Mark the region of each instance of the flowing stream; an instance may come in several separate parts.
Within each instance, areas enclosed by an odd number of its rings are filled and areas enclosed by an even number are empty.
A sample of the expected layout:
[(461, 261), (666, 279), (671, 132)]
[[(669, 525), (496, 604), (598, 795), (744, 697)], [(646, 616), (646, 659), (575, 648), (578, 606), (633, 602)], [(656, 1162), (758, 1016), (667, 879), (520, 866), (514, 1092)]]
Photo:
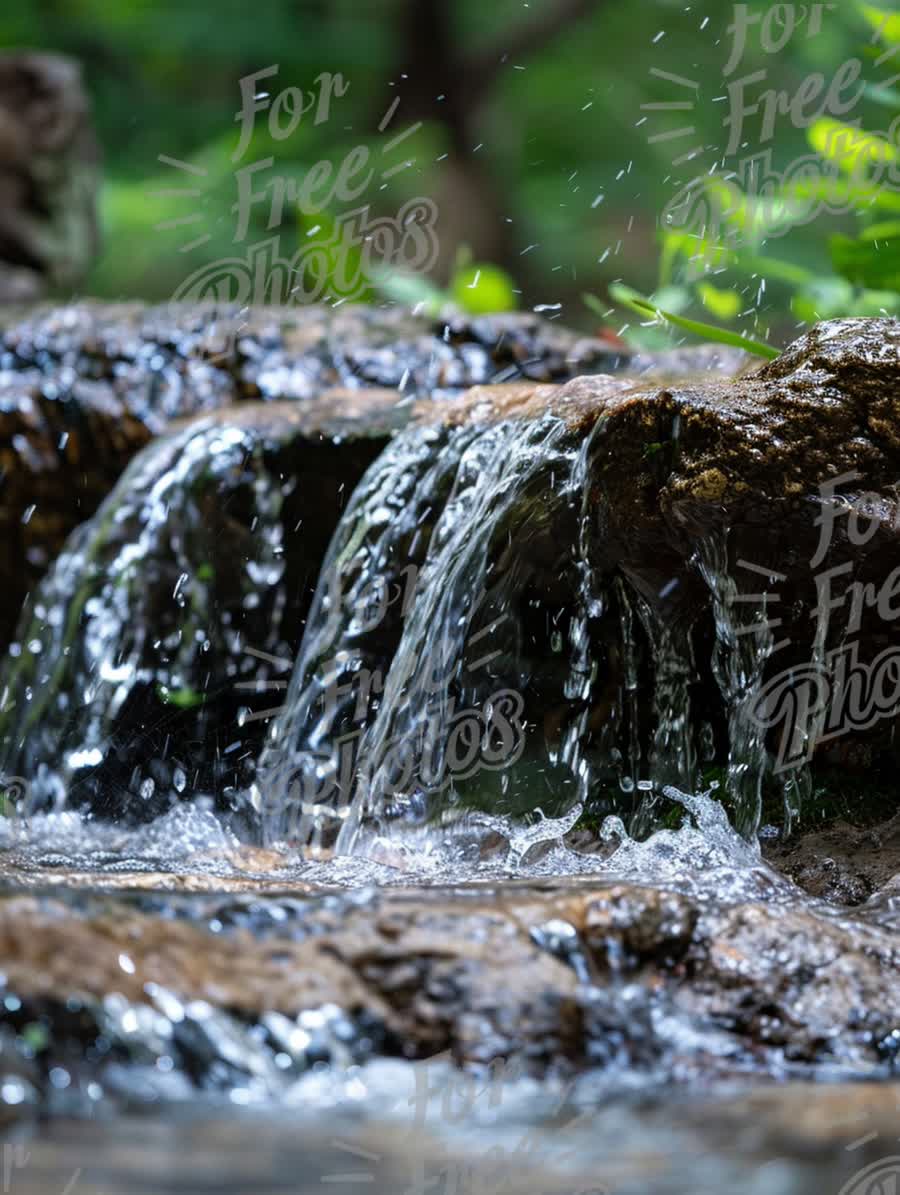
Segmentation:
[[(597, 568), (590, 462), (603, 436), (576, 434), (563, 417), (499, 420), (480, 426), (412, 428), (395, 439), (359, 485), (331, 542), (285, 702), (268, 735), (253, 794), (267, 840), (336, 847), (340, 854), (364, 854), (371, 833), (382, 837), (398, 824), (445, 826), (477, 807), (520, 816), (546, 807), (558, 815), (578, 804), (624, 813), (632, 827), (646, 833), (656, 822), (664, 784), (696, 789), (710, 729), (691, 714), (691, 687), (697, 678), (691, 620), (668, 617), (624, 577)], [(765, 629), (751, 639), (737, 635), (731, 601), (735, 592), (724, 543), (711, 537), (702, 542), (696, 564), (713, 597), (716, 641), (712, 665), (727, 712), (729, 755), (728, 787), (740, 829), (750, 836), (760, 827), (762, 785), (768, 765), (764, 730), (748, 715), (759, 691), (768, 655)]]
[[(256, 942), (303, 940), (309, 907), (340, 918), (376, 905), (384, 892), (412, 893), (427, 911), (459, 891), (503, 903), (510, 892), (582, 894), (598, 884), (662, 891), (696, 910), (791, 910), (869, 943), (898, 927), (897, 898), (891, 891), (851, 912), (805, 893), (764, 861), (758, 842), (770, 758), (764, 731), (752, 716), (773, 647), (764, 596), (743, 600), (724, 530), (701, 539), (690, 565), (710, 600), (709, 641), (697, 616), (673, 615), (665, 600), (623, 568), (610, 567), (594, 487), (595, 454), (613, 452), (602, 434), (552, 411), (538, 417), (416, 424), (395, 437), (357, 484), (333, 533), (300, 637), (283, 586), (291, 484), (238, 428), (185, 431), (151, 445), (95, 517), (79, 529), (28, 605), (20, 635), (0, 674), (0, 768), (7, 802), (0, 835), (6, 888), (22, 885), (104, 920), (111, 908), (203, 927), (213, 938), (236, 931)], [(269, 1009), (256, 1018), (154, 985), (139, 1002), (114, 989), (90, 1011), (111, 1061), (96, 1079), (91, 1058), (55, 1059), (48, 1098), (23, 1071), (0, 1083), (0, 1099), (79, 1116), (103, 1099), (118, 1107), (186, 1105), (200, 1091), (231, 1109), (280, 1107), (312, 1119), (336, 1115), (350, 1136), (354, 1114), (382, 1117), (420, 1073), (409, 1060), (384, 1061), (372, 1025), (330, 1002), (292, 1017)], [(571, 1112), (702, 1074), (779, 1078), (886, 1078), (892, 1055), (873, 1063), (838, 1041), (827, 1065), (793, 1056), (781, 1043), (737, 1049), (727, 1027), (628, 977), (621, 945), (609, 938), (605, 987), (572, 924), (537, 916), (527, 933), (538, 950), (572, 969), (585, 1022), (600, 1024), (596, 1073), (560, 1090), (521, 1075), (504, 1075), (504, 1114), (489, 1121), (484, 1148), (512, 1139), (518, 1160), (521, 1122), (547, 1131), (564, 1103)], [(229, 482), (246, 537), (217, 555), (205, 526), (209, 494)], [(247, 647), (282, 705), (258, 718), (248, 698)], [(695, 698), (702, 670), (722, 699), (717, 728)], [(799, 773), (785, 786), (785, 822), (794, 820), (809, 777)], [(450, 1089), (453, 1070), (442, 1058), (428, 1076), (432, 1094)], [(722, 788), (704, 787), (703, 770), (716, 758), (727, 761)], [(711, 1187), (732, 1181), (722, 1155), (708, 1168)], [(441, 1117), (431, 1128), (447, 1148), (455, 1133)], [(820, 625), (814, 642), (824, 653), (828, 627)], [(484, 1048), (504, 1049), (493, 1028)], [(207, 698), (227, 690), (225, 707)]]
[[(763, 619), (751, 636), (738, 623), (749, 616), (730, 570), (726, 531), (711, 533), (699, 543), (692, 567), (711, 593), (714, 639), (710, 660), (697, 655), (697, 612), (672, 614), (665, 597), (679, 579), (664, 580), (659, 595), (605, 561), (605, 531), (596, 516), (596, 454), (613, 452), (600, 425), (585, 429), (563, 411), (522, 418), (492, 415), (481, 421), (415, 424), (395, 437), (362, 476), (332, 536), (300, 640), (290, 536), (309, 536), (286, 517), (293, 486), (246, 428), (207, 426), (166, 437), (143, 452), (95, 517), (80, 527), (28, 605), (18, 637), (0, 673), (0, 775), (27, 779), (28, 797), (19, 812), (85, 808), (94, 815), (150, 821), (178, 801), (209, 799), (242, 835), (354, 855), (399, 825), (444, 827), (478, 809), (507, 816), (562, 815), (575, 806), (624, 816), (630, 828), (645, 834), (672, 810), (661, 795), (665, 784), (696, 792), (712, 756), (713, 728), (693, 702), (701, 670), (718, 681), (729, 760), (725, 790), (741, 832), (751, 836), (759, 829), (769, 750), (755, 708), (772, 642)], [(246, 693), (280, 689), (278, 710), (255, 710)], [(785, 804), (791, 821), (802, 781)], [(296, 651), (290, 683), (283, 672)]]

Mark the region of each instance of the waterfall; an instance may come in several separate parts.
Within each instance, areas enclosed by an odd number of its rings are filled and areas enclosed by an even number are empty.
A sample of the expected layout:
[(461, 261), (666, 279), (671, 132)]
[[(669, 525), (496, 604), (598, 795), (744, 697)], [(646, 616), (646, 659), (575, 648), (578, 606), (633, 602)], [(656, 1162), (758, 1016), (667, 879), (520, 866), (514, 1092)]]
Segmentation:
[(76, 530), (26, 608), (17, 638), (0, 673), (0, 774), (26, 776), (29, 794), (24, 811), (82, 807), (104, 815), (148, 820), (182, 797), (208, 795), (224, 810), (239, 804), (239, 793), (250, 781), (248, 743), (240, 743), (236, 712), (245, 698), (235, 690), (245, 663), (246, 642), (285, 654), (278, 630), (285, 611), (282, 509), (286, 485), (274, 467), (267, 468), (260, 436), (245, 428), (210, 421), (156, 441), (137, 457), (95, 516)]
[[(767, 608), (771, 591), (769, 587), (758, 593), (743, 593), (729, 567), (727, 531), (710, 532), (699, 544), (696, 557), (697, 565), (711, 592), (716, 633), (716, 639), (712, 662), (714, 674), (725, 703), (728, 722), (728, 752), (727, 791), (735, 807), (735, 821), (738, 829), (747, 836), (754, 835), (761, 821), (763, 781), (768, 769), (765, 727), (755, 713), (763, 683), (766, 664), (775, 643)], [(766, 572), (762, 567), (742, 562), (758, 578)], [(773, 575), (768, 577), (769, 584), (776, 579)]]
[[(415, 425), (398, 435), (357, 487), (329, 548), (282, 713), (271, 729), (252, 793), (268, 840), (357, 853), (395, 828), (462, 822), (478, 809), (520, 817), (539, 808), (559, 817), (577, 805), (622, 811), (622, 793), (630, 800), (633, 825), (651, 827), (654, 801), (666, 783), (690, 787), (697, 779), (689, 689), (696, 676), (688, 622), (668, 619), (596, 556), (603, 533), (593, 514), (592, 453), (611, 450), (590, 429), (547, 412), (538, 416)], [(651, 674), (654, 699), (645, 712), (638, 704), (639, 672)]]
[[(566, 669), (560, 666), (558, 646), (576, 620), (566, 608), (575, 571), (577, 528), (572, 480), (579, 441), (561, 418), (505, 419), (482, 427), (414, 428), (399, 435), (356, 490), (328, 552), (283, 716), (274, 726), (261, 764), (256, 796), (269, 838), (292, 837), (316, 845), (339, 834), (339, 850), (352, 850), (364, 825), (435, 820), (494, 788), (507, 809), (534, 807), (526, 790), (552, 762), (538, 744), (540, 706), (567, 707)], [(573, 804), (578, 795), (571, 782), (562, 795)]]
[[(290, 435), (265, 445), (252, 428), (204, 422), (148, 445), (95, 517), (75, 532), (33, 599), (0, 679), (0, 774), (28, 777), (28, 809), (82, 808), (99, 817), (151, 820), (177, 800), (210, 798), (240, 832), (317, 851), (365, 854), (375, 839), (464, 827), (479, 816), (565, 818), (574, 809), (625, 816), (632, 834), (655, 828), (667, 784), (692, 792), (715, 748), (707, 710), (691, 707), (704, 660), (695, 658), (696, 596), (683, 544), (629, 545), (597, 479), (616, 466), (616, 448), (594, 406), (581, 408), (576, 384), (507, 398), (510, 389), (432, 408), (361, 463), (343, 515), (319, 513), (315, 488), (302, 483), (315, 454), (298, 461)], [(735, 609), (741, 595), (729, 574), (725, 538), (707, 534), (693, 558), (711, 594), (715, 631), (712, 665), (729, 725), (729, 792), (745, 834), (757, 828), (767, 759), (764, 728), (752, 717), (771, 643), (761, 608)], [(267, 677), (295, 660), (281, 710), (256, 711), (239, 689), (285, 687)], [(298, 597), (314, 560), (318, 578), (309, 611)]]

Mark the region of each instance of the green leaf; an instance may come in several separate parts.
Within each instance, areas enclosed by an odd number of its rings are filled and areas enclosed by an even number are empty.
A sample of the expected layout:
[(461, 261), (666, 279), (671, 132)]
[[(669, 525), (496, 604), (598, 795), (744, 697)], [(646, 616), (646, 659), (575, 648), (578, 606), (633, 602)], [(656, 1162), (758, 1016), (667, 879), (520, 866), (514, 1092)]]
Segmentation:
[(472, 314), (484, 314), (516, 310), (517, 303), (513, 281), (507, 273), (498, 267), (486, 264), (471, 264), (455, 273), (450, 286), (453, 299), (462, 309)]
[(881, 241), (900, 237), (900, 221), (895, 220), (879, 222), (868, 226), (860, 232), (860, 240)]
[(739, 231), (742, 241), (757, 245), (770, 236), (776, 236), (794, 224), (801, 213), (800, 206), (786, 191), (771, 197), (752, 197), (745, 194), (737, 184), (731, 181), (714, 175), (703, 182), (714, 210), (718, 211), (724, 221)]
[(704, 307), (719, 319), (726, 321), (735, 319), (740, 311), (741, 307), (741, 296), (737, 291), (718, 288), (707, 282), (698, 284), (697, 290)]
[(900, 195), (889, 188), (866, 178), (858, 178), (848, 181), (831, 178), (822, 178), (814, 181), (795, 182), (784, 188), (785, 192), (808, 204), (816, 200), (824, 202), (837, 211), (855, 210), (857, 214), (863, 214), (870, 209), (877, 208), (892, 212), (900, 212)]
[(893, 45), (900, 44), (900, 13), (868, 4), (858, 4), (859, 10), (872, 29), (886, 42)]
[[(740, 348), (767, 359), (774, 359), (780, 355), (780, 351), (772, 346), (744, 337), (727, 329), (686, 318), (660, 309), (651, 301), (621, 283), (612, 283), (609, 287), (610, 296), (614, 301), (644, 317), (662, 319), (676, 326), (699, 335), (706, 339)], [(588, 303), (594, 310), (594, 304)], [(584, 296), (586, 303), (589, 296)]]
[(663, 234), (663, 250), (660, 274), (660, 286), (670, 285), (673, 264), (676, 257), (681, 256), (689, 262), (701, 262), (710, 270), (726, 266), (736, 254), (719, 240), (709, 237), (701, 237), (689, 232), (680, 232), (665, 230)]
[(877, 162), (891, 162), (897, 159), (897, 148), (879, 134), (871, 133), (830, 117), (819, 117), (807, 131), (807, 139), (812, 148), (822, 157), (835, 164), (842, 173), (863, 179), (867, 167)]
[[(757, 274), (795, 286), (802, 286), (814, 280), (815, 274), (804, 267), (770, 256), (734, 250), (710, 240), (701, 240), (688, 234), (664, 232), (664, 254), (670, 260), (681, 253), (690, 259), (702, 252), (707, 262), (720, 268), (734, 268), (745, 274)], [(660, 286), (655, 293), (661, 305), (670, 310), (681, 311), (663, 297), (663, 292), (677, 288)], [(671, 274), (671, 265), (666, 272)]]

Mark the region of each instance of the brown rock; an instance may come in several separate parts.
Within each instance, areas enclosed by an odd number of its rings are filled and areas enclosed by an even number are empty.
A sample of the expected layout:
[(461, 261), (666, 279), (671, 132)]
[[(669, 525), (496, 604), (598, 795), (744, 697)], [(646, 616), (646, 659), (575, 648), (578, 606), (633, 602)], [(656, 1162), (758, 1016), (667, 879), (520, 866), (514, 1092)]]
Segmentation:
[[(14, 1023), (44, 1010), (50, 1061), (63, 1044), (66, 1003), (77, 999), (88, 1013), (113, 996), (138, 1006), (154, 1002), (161, 991), (184, 1007), (196, 1000), (251, 1027), (273, 1010), (289, 1017), (333, 1005), (354, 1023), (382, 1026), (382, 1050), (423, 1058), (449, 1049), (460, 1064), (519, 1059), (537, 1071), (621, 1062), (679, 1073), (729, 1074), (732, 1066), (761, 1075), (781, 1073), (785, 1059), (815, 1068), (847, 1063), (858, 1075), (875, 1074), (890, 1060), (900, 1012), (896, 974), (900, 957), (893, 936), (873, 924), (843, 922), (801, 906), (691, 901), (680, 894), (621, 883), (595, 883), (544, 893), (526, 887), (494, 893), (389, 892), (359, 898), (308, 899), (286, 888), (254, 901), (220, 895), (186, 905), (173, 896), (168, 911), (140, 911), (128, 897), (80, 897), (79, 908), (51, 897), (21, 896), (0, 900), (0, 942), (6, 991), (24, 1003)], [(568, 925), (574, 933), (569, 956), (558, 955), (548, 928)], [(577, 951), (595, 965), (590, 984), (578, 976)], [(671, 1036), (672, 1018), (680, 1019), (683, 1031)], [(92, 1073), (102, 1081), (103, 1063), (98, 1057)]]
[(0, 303), (31, 301), (59, 288), (70, 289), (82, 282), (94, 260), (98, 248), (97, 201), (100, 180), (98, 144), (92, 127), (88, 100), (82, 84), (80, 67), (75, 61), (55, 54), (16, 51), (0, 54)]
[[(310, 307), (242, 310), (209, 304), (149, 306), (139, 303), (80, 303), (7, 315), (0, 351), (0, 650), (9, 642), (22, 602), (76, 525), (91, 516), (137, 451), (172, 420), (250, 400), (314, 400), (330, 390), (391, 388), (402, 417), (409, 397), (458, 394), (463, 388), (499, 376), (551, 381), (595, 368), (613, 368), (623, 359), (601, 344), (529, 315), (434, 321), (399, 309)], [(0, 103), (3, 73), (0, 59)]]

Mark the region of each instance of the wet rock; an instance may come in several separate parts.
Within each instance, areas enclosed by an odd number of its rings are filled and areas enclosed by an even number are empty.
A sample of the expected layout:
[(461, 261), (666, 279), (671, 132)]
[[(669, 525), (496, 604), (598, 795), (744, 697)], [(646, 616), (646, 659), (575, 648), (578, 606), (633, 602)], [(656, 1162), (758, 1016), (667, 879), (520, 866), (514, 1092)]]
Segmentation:
[[(481, 768), (469, 788), (454, 784), (453, 800), (511, 812), (533, 811), (548, 787), (556, 814), (579, 802), (628, 815), (639, 831), (665, 817), (664, 785), (697, 792), (705, 768), (721, 767), (738, 826), (749, 835), (761, 825), (764, 804), (789, 824), (810, 795), (809, 757), (831, 764), (851, 744), (869, 765), (891, 766), (894, 702), (885, 704), (896, 604), (897, 462), (890, 428), (900, 323), (889, 319), (821, 324), (762, 369), (730, 379), (714, 371), (659, 385), (659, 374), (582, 376), (559, 386), (527, 382), (474, 388), (462, 397), (416, 404), (414, 423), (390, 444), (351, 501), (320, 583), (328, 587), (337, 563), (347, 600), (333, 629), (325, 594), (307, 653), (286, 696), (290, 708), (275, 726), (255, 797), (271, 837), (320, 835), (320, 811), (337, 804), (318, 782), (345, 769), (322, 764), (321, 665), (335, 658), (342, 690), (363, 670), (386, 681), (392, 698), (357, 715), (358, 693), (344, 699), (329, 738), (363, 733), (377, 784), (356, 786), (352, 817), (335, 819), (344, 850), (372, 813), (382, 820), (444, 814), (431, 781), (396, 787), (386, 769), (398, 741), (414, 746), (428, 734), (434, 702), (421, 700), (434, 641), (450, 651), (447, 695), (459, 709), (489, 709), (493, 693), (515, 694), (522, 707), (522, 767)], [(520, 374), (532, 369), (521, 345), (537, 353), (545, 377), (578, 357), (568, 334), (527, 317), (450, 322), (438, 338), (401, 311), (299, 309), (276, 326), (272, 312), (256, 312), (213, 363), (215, 334), (194, 308), (174, 335), (164, 312), (133, 308), (128, 317), (87, 307), (18, 330), (9, 346), (17, 364), (37, 369), (36, 342), (52, 364), (87, 370), (92, 353), (105, 383), (128, 394), (169, 327), (168, 361), (199, 403), (218, 402), (215, 377), (244, 395), (305, 397), (316, 387), (374, 378), (400, 388), (404, 377), (433, 394), (472, 375), (474, 357), (498, 367), (510, 352)], [(215, 800), (242, 788), (254, 766), (256, 738), (240, 771), (183, 753), (182, 772)], [(413, 598), (362, 631), (352, 615), (372, 583), (397, 586), (408, 569), (417, 577)], [(144, 773), (125, 750), (116, 784), (126, 791), (171, 792), (169, 778)], [(181, 401), (177, 385), (145, 400), (144, 415), (166, 422)], [(41, 789), (40, 765), (55, 756), (49, 736), (37, 755), (9, 759)], [(471, 674), (483, 656), (468, 643), (491, 633), (490, 668)], [(85, 803), (111, 816), (120, 810), (94, 792)], [(297, 784), (312, 797), (292, 811), (287, 798)], [(205, 685), (168, 685), (168, 691), (200, 694)], [(183, 554), (172, 588), (197, 557)]]
[(61, 371), (55, 381), (48, 381), (37, 369), (20, 372), (0, 371), (0, 602), (0, 645), (7, 646), (26, 594), (36, 585), (76, 524), (92, 514), (112, 488), (130, 458), (151, 438), (151, 431), (117, 396), (107, 383), (81, 380), (71, 371)]
[[(732, 379), (677, 380), (662, 387), (635, 377), (579, 378), (560, 387), (476, 388), (454, 405), (419, 410), (426, 426), (487, 427), (540, 420), (553, 413), (586, 444), (578, 467), (586, 524), (573, 534), (571, 505), (547, 492), (542, 518), (553, 525), (546, 542), (568, 545), (575, 568), (567, 575), (565, 549), (548, 570), (560, 580), (545, 582), (564, 642), (571, 618), (588, 617), (584, 633), (597, 671), (577, 740), (597, 775), (630, 752), (631, 787), (640, 778), (697, 790), (702, 766), (727, 765), (727, 791), (742, 831), (758, 829), (765, 803), (772, 817), (783, 803), (789, 825), (813, 788), (807, 765), (887, 769), (894, 767), (899, 440), (894, 431), (900, 373), (900, 321), (888, 319), (830, 321), (802, 336), (778, 360)], [(560, 693), (552, 701), (552, 727), (566, 728), (577, 717), (578, 707)], [(527, 663), (530, 676), (553, 673), (552, 652), (537, 652)], [(508, 527), (528, 518), (525, 491)]]
[(28, 808), (51, 808), (63, 801), (101, 816), (147, 821), (181, 798), (208, 795), (224, 812), (239, 813), (269, 716), (280, 703), (322, 557), (346, 496), (391, 435), (398, 417), (392, 392), (335, 390), (306, 405), (249, 403), (188, 422), (158, 439), (137, 457), (95, 516), (76, 530), (51, 574), (29, 602), (0, 680), (0, 737), (3, 774), (29, 776)]
[(8, 322), (4, 334), (5, 364), (17, 369), (36, 367), (48, 375), (67, 365), (81, 376), (110, 380), (119, 393), (129, 397), (136, 412), (157, 412), (165, 418), (194, 411), (207, 378), (200, 366), (212, 364), (240, 397), (287, 398), (311, 396), (330, 386), (385, 386), (401, 390), (406, 398), (455, 393), (481, 382), (524, 378), (547, 381), (624, 366), (632, 355), (533, 315), (522, 314), (434, 319), (402, 308), (353, 305), (342, 307), (241, 308), (206, 303), (162, 305), (83, 303), (41, 310)]
[[(245, 1088), (270, 1097), (283, 1091), (321, 1055), (333, 1061), (384, 1054), (423, 1058), (447, 1051), (463, 1066), (480, 1066), (502, 1057), (536, 1074), (573, 1074), (588, 1067), (671, 1078), (765, 1075), (839, 1073), (876, 1077), (892, 1073), (900, 1031), (896, 937), (875, 925), (842, 921), (808, 907), (787, 908), (751, 902), (694, 904), (672, 891), (600, 882), (550, 893), (524, 888), (484, 894), (393, 894), (277, 900), (220, 896), (186, 904), (167, 898), (11, 896), (0, 899), (0, 940), (4, 961), (3, 1025), (21, 1040), (29, 1024), (40, 1023), (43, 1036), (30, 1042), (40, 1075), (64, 1064), (84, 1087), (92, 1081), (113, 1092), (129, 1071), (168, 1056), (170, 1063), (156, 1068), (192, 1087)], [(536, 931), (538, 925), (567, 926), (590, 970), (562, 961)], [(280, 1080), (273, 1056), (290, 1050)], [(140, 1094), (140, 1071), (135, 1071), (129, 1094)]]
[(602, 960), (613, 944), (624, 952), (611, 960), (613, 965), (649, 959), (666, 960), (671, 966), (684, 954), (696, 928), (697, 911), (687, 899), (677, 894), (663, 894), (656, 890), (624, 886), (610, 890), (584, 906), (580, 919), (585, 945), (594, 957)]
[(896, 996), (888, 993), (898, 961), (896, 936), (848, 925), (827, 927), (801, 910), (744, 905), (703, 918), (686, 962), (691, 979), (677, 995), (679, 1006), (702, 1012), (713, 1023), (770, 1048), (783, 1048), (788, 1061), (809, 1063), (830, 1053), (851, 1063), (876, 1060), (893, 1067), (900, 1010)]
[(764, 855), (770, 863), (786, 874), (806, 892), (834, 903), (850, 906), (861, 905), (876, 892), (884, 891), (889, 882), (900, 875), (900, 818), (896, 815), (886, 821), (869, 825), (855, 825), (841, 818), (823, 828), (806, 827), (804, 833), (784, 839), (780, 837), (764, 842)]
[(446, 324), (400, 310), (365, 307), (338, 308), (242, 309), (204, 304), (159, 306), (83, 302), (6, 316), (0, 348), (0, 645), (7, 644), (23, 601), (76, 524), (91, 516), (134, 454), (172, 420), (250, 400), (312, 400), (329, 389), (391, 387), (398, 403), (433, 394), (451, 395), (480, 382), (523, 377), (548, 381), (626, 363), (600, 341), (583, 338), (533, 315), (457, 318)]

